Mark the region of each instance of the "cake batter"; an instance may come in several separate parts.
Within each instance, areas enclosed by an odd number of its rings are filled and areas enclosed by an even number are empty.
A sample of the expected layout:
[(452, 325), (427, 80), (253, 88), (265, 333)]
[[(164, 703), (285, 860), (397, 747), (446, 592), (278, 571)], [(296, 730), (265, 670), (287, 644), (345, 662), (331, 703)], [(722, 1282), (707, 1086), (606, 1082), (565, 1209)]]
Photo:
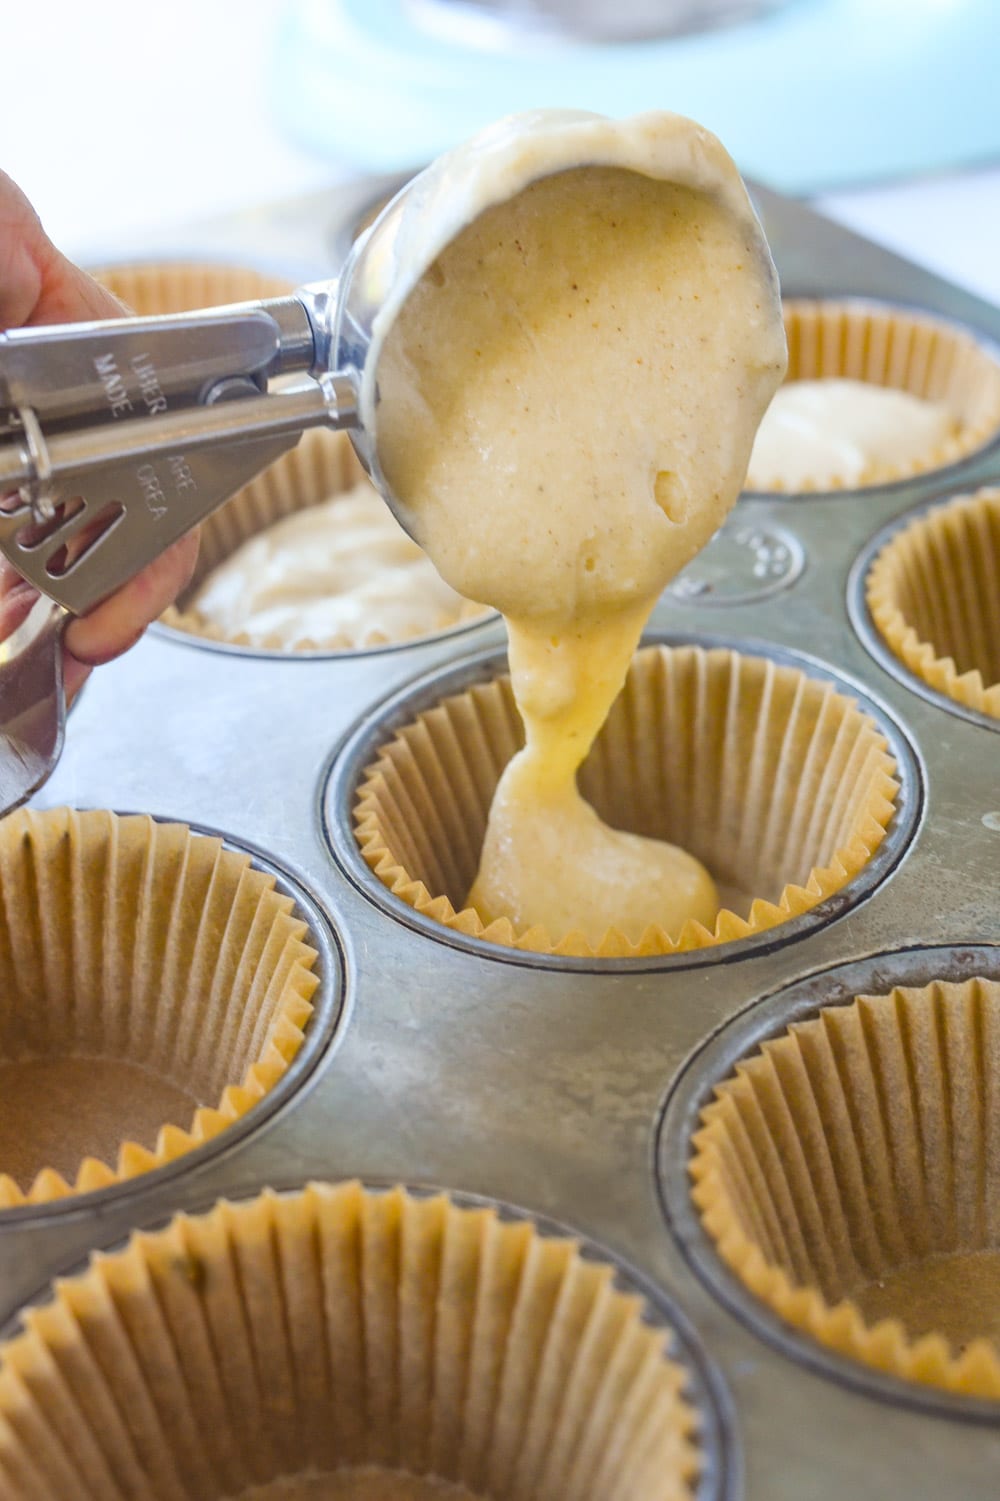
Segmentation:
[(761, 423), (754, 443), (747, 478), (750, 489), (791, 491), (864, 484), (871, 474), (909, 465), (917, 456), (930, 455), (956, 432), (956, 418), (944, 404), (924, 400), (908, 392), (851, 379), (820, 379), (788, 381), (776, 394)]
[(622, 122), (556, 112), (504, 121), (432, 169), (441, 191), (455, 182), (464, 188), (469, 224), (436, 258), (398, 309), (389, 307), (378, 366), (378, 457), (409, 528), (456, 591), (498, 607), (506, 619), (513, 690), (525, 726), (526, 746), (508, 765), (495, 792), (478, 875), (468, 898), (486, 922), (507, 915), (520, 930), (541, 923), (555, 942), (574, 929), (596, 945), (611, 926), (636, 940), (651, 922), (676, 935), (691, 917), (711, 927), (719, 905), (712, 878), (694, 858), (669, 844), (610, 829), (578, 795), (575, 776), (621, 687), (646, 619), (664, 586), (711, 537), (740, 493), (758, 421), (785, 373), (786, 351), (776, 276), (764, 238), (735, 167), (714, 137), (681, 116), (657, 113)]
[(440, 578), (432, 563), (400, 526), (370, 483), (362, 482), (349, 492), (286, 517), (244, 543), (209, 575), (192, 602), (193, 611), (228, 637), (242, 636), (255, 645), (284, 648), (362, 648), (429, 635), (479, 613)]

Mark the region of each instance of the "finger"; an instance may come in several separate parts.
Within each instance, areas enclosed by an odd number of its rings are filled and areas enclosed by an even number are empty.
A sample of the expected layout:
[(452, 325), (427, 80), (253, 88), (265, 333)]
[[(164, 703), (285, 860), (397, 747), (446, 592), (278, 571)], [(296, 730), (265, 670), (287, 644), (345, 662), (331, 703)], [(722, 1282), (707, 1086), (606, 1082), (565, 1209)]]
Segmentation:
[(40, 296), (28, 321), (31, 325), (119, 318), (125, 316), (128, 310), (117, 298), (87, 273), (74, 265), (50, 246), (52, 260), (46, 263)]
[(38, 598), (38, 591), (20, 576), (7, 561), (3, 560), (0, 566), (0, 643), (5, 642), (24, 622)]
[(47, 323), (122, 316), (124, 308), (110, 293), (58, 252), (46, 235), (37, 215), (24, 195), (7, 175), (0, 171), (0, 328)]
[[(20, 576), (7, 560), (0, 558), (0, 643), (6, 642), (9, 638), (25, 621), (39, 598), (39, 592), (34, 586)], [(63, 655), (64, 675), (64, 687), (67, 704), (71, 702), (91, 671), (89, 667), (77, 661), (64, 649)]]
[[(54, 248), (27, 198), (6, 174), (0, 172), (0, 328), (119, 317), (128, 310), (108, 291)], [(64, 653), (64, 681), (68, 702), (77, 694), (94, 663), (107, 661), (129, 647), (189, 581), (197, 553), (197, 536), (193, 534), (178, 543), (89, 616), (70, 623)], [(38, 594), (4, 560), (0, 565), (0, 642), (25, 620)]]
[(76, 660), (69, 652), (64, 650), (63, 659), (63, 668), (64, 688), (67, 707), (69, 707), (91, 672), (91, 668)]
[(157, 618), (186, 586), (192, 575), (198, 551), (198, 533), (192, 532), (181, 538), (119, 590), (89, 614), (73, 621), (68, 628), (66, 642), (68, 651), (78, 663), (93, 666), (109, 661), (126, 650), (138, 640), (148, 624)]

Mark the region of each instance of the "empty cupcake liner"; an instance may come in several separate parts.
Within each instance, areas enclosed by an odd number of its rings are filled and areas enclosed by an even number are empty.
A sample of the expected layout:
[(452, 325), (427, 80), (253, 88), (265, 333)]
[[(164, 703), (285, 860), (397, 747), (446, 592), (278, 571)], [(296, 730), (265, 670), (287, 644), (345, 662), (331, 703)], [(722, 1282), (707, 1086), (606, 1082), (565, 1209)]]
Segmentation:
[(443, 1195), (418, 1197), (400, 1189), (377, 1193), (349, 1183), (219, 1205), (200, 1217), (177, 1216), (163, 1231), (135, 1234), (124, 1251), (94, 1256), (86, 1273), (56, 1284), (52, 1302), (23, 1313), (23, 1331), (0, 1349), (0, 1496), (26, 1501), (182, 1501), (319, 1496), (448, 1495), (418, 1478), (433, 1477), (503, 1501), (680, 1501), (692, 1497), (700, 1465), (697, 1416), (686, 1395), (686, 1370), (671, 1354), (671, 1331), (650, 1325), (642, 1297), (616, 1288), (614, 1268), (583, 1256), (576, 1242), (544, 1235), (526, 1220), (503, 1221), (494, 1208), (458, 1208)]
[(386, 887), (420, 913), (458, 932), (515, 948), (556, 955), (627, 957), (683, 952), (754, 935), (807, 911), (841, 888), (863, 869), (885, 836), (899, 787), (885, 738), (871, 718), (831, 685), (794, 668), (724, 648), (655, 646), (641, 651), (579, 777), (580, 791), (611, 826), (673, 842), (706, 864), (727, 902), (711, 930), (690, 920), (678, 936), (650, 926), (636, 945), (612, 927), (595, 950), (579, 933), (551, 935), (536, 927), (519, 933), (506, 918), (487, 925), (464, 901), (477, 869), (492, 796), (503, 768), (522, 743), (522, 730), (507, 676), (446, 698), (395, 732), (360, 778), (354, 809), (355, 832), (364, 860)]
[(866, 601), (874, 623), (892, 652), (912, 673), (931, 688), (970, 709), (1000, 719), (1000, 490), (983, 490), (917, 516), (891, 537), (870, 567), (866, 582)]
[(285, 278), (247, 268), (212, 262), (156, 261), (119, 264), (93, 269), (94, 277), (138, 317), (193, 311), (226, 304), (290, 295), (295, 289), (293, 283)]
[(291, 898), (274, 890), (274, 879), (217, 839), (144, 816), (58, 809), (44, 812), (20, 811), (0, 824), (0, 1208), (41, 1203), (107, 1186), (164, 1165), (209, 1140), (248, 1112), (283, 1076), (302, 1044), (318, 979), (311, 971), (317, 956)]
[(1000, 1323), (996, 1298), (1000, 1256), (1000, 982), (980, 978), (957, 983), (940, 981), (822, 1009), (816, 1018), (796, 1024), (737, 1065), (702, 1112), (690, 1165), (694, 1200), (720, 1255), (753, 1294), (787, 1321), (823, 1345), (900, 1379), (984, 1398), (1000, 1399)]
[[(787, 380), (852, 379), (907, 392), (916, 397), (944, 404), (952, 413), (957, 427), (944, 443), (913, 455), (907, 463), (873, 463), (858, 481), (808, 480), (795, 486), (798, 492), (863, 487), (888, 483), (952, 464), (981, 447), (1000, 431), (1000, 362), (961, 326), (940, 320), (930, 315), (867, 301), (790, 299), (782, 303), (789, 357)], [(788, 488), (778, 481), (766, 487), (777, 494)]]

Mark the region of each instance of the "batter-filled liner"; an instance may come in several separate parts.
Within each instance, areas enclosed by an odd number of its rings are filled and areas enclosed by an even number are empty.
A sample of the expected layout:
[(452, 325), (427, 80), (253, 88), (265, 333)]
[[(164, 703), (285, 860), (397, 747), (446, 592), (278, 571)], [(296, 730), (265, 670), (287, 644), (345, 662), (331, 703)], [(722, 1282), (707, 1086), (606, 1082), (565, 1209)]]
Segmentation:
[[(225, 630), (197, 609), (194, 598), (211, 573), (249, 539), (291, 515), (345, 493), (367, 478), (345, 433), (314, 431), (305, 434), (296, 448), (277, 460), (202, 523), (199, 554), (192, 579), (177, 601), (161, 616), (164, 625), (204, 639), (277, 652), (361, 650), (390, 642), (376, 627), (361, 647), (352, 635), (326, 637), (318, 643), (305, 633), (290, 646), (284, 636), (253, 636), (241, 630)], [(137, 314), (173, 313), (236, 302), (289, 295), (295, 288), (288, 280), (226, 265), (163, 262), (129, 265), (97, 270), (96, 277)], [(484, 616), (484, 608), (467, 601), (458, 601), (453, 612), (445, 612), (429, 634), (435, 634)]]
[[(946, 407), (954, 417), (955, 429), (943, 442), (895, 463), (873, 461), (859, 480), (830, 479), (827, 475), (796, 485), (796, 492), (866, 487), (893, 482), (949, 465), (978, 449), (1000, 432), (1000, 361), (963, 328), (928, 315), (868, 301), (793, 299), (782, 302), (789, 357), (786, 383), (798, 380), (847, 379), (892, 388)], [(766, 488), (779, 493), (787, 487), (777, 480)]]
[[(428, 636), (390, 637), (373, 625), (363, 645), (357, 645), (354, 635), (333, 635), (316, 642), (305, 633), (290, 647), (284, 637), (253, 636), (242, 630), (226, 631), (199, 610), (194, 597), (215, 568), (228, 559), (243, 543), (283, 519), (349, 491), (367, 478), (345, 433), (307, 432), (297, 447), (268, 468), (203, 523), (201, 547), (192, 581), (180, 598), (162, 617), (163, 624), (206, 639), (284, 652), (324, 650), (362, 650), (402, 640), (424, 640)], [(485, 616), (484, 607), (456, 598), (454, 609), (441, 614), (429, 636)]]
[(361, 776), (354, 810), (356, 835), (365, 860), (385, 886), (421, 913), (457, 931), (503, 945), (544, 953), (608, 957), (666, 954), (718, 944), (761, 932), (812, 908), (858, 875), (886, 835), (899, 787), (885, 738), (870, 716), (832, 686), (797, 669), (726, 649), (655, 646), (638, 652), (621, 693), (579, 776), (581, 792), (611, 826), (675, 843), (706, 864), (725, 902), (712, 931), (690, 920), (677, 936), (650, 926), (636, 945), (612, 927), (595, 950), (577, 933), (550, 935), (536, 927), (519, 933), (506, 918), (486, 926), (465, 900), (475, 876), (491, 799), (502, 769), (521, 744), (521, 728), (506, 676), (445, 699), (396, 732)]
[(990, 489), (955, 499), (911, 520), (890, 538), (870, 568), (866, 583), (867, 603), (876, 627), (897, 658), (925, 684), (965, 707), (1000, 720), (1000, 491)]
[[(500, 1501), (691, 1501), (699, 1472), (698, 1418), (685, 1393), (686, 1370), (673, 1353), (671, 1331), (650, 1321), (643, 1298), (614, 1286), (614, 1267), (582, 1255), (576, 1242), (544, 1235), (529, 1222), (502, 1220), (493, 1208), (458, 1209), (445, 1195), (422, 1199), (399, 1189), (377, 1194), (348, 1183), (218, 1206), (199, 1218), (178, 1217), (163, 1231), (135, 1235), (124, 1252), (95, 1257), (85, 1274), (57, 1284), (52, 1303), (24, 1314), (25, 1332), (0, 1349), (0, 1493), (47, 1501), (121, 1501), (139, 1494), (153, 1501), (346, 1497), (488, 1496)], [(457, 1493), (431, 1486), (431, 1476), (465, 1487)], [(399, 1470), (412, 1478), (387, 1491)]]
[(829, 1348), (899, 1378), (979, 1397), (1000, 1399), (1000, 1110), (1000, 984), (982, 978), (959, 983), (939, 982), (823, 1009), (815, 1019), (796, 1024), (739, 1064), (703, 1111), (690, 1165), (695, 1202), (722, 1258), (755, 1295), (786, 1320)]
[(224, 848), (221, 840), (143, 816), (60, 810), (16, 812), (0, 823), (0, 1209), (98, 1189), (168, 1163), (216, 1136), (245, 1114), (282, 1078), (303, 1042), (318, 979), (311, 971), (318, 955), (290, 897), (275, 890), (274, 876), (253, 867), (248, 855)]

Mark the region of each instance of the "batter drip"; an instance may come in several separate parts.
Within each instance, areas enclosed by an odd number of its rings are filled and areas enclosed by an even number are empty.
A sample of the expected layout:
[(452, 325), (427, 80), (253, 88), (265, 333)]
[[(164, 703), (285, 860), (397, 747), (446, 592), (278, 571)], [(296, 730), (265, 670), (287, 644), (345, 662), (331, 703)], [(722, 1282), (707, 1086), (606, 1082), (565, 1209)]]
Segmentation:
[(502, 123), (437, 168), (472, 180), (475, 217), (423, 275), (388, 328), (378, 365), (380, 462), (413, 534), (458, 593), (495, 605), (506, 619), (513, 690), (526, 730), (526, 746), (508, 765), (497, 788), (471, 901), (486, 922), (507, 915), (520, 930), (541, 923), (555, 942), (575, 930), (597, 945), (611, 926), (635, 941), (652, 922), (676, 935), (690, 917), (711, 926), (719, 905), (705, 868), (681, 849), (608, 828), (578, 794), (575, 776), (621, 687), (644, 624), (662, 588), (712, 536), (741, 490), (757, 424), (785, 370), (785, 346), (775, 271), (735, 167), (714, 137), (681, 117), (658, 113), (623, 122), (545, 114)]

